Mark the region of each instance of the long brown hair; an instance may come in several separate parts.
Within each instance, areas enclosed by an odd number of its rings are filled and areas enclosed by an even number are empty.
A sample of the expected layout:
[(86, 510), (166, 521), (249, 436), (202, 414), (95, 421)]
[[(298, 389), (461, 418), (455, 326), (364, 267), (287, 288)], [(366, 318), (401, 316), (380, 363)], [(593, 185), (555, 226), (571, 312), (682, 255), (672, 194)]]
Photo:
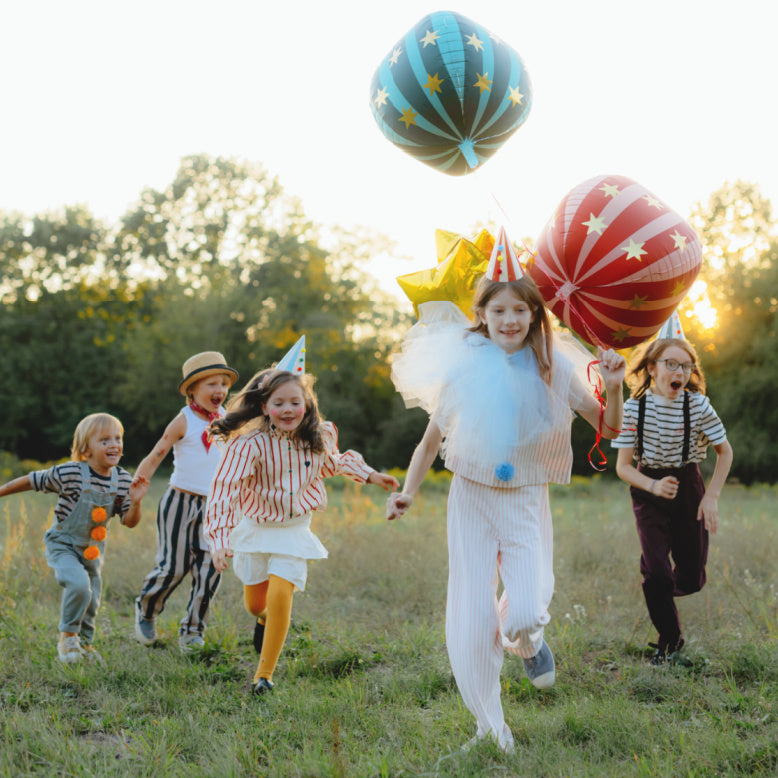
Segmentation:
[(320, 414), (316, 397), (313, 391), (313, 378), (306, 374), (301, 376), (290, 372), (271, 369), (266, 369), (255, 374), (242, 390), (228, 403), (226, 416), (211, 423), (210, 429), (214, 437), (228, 439), (249, 430), (269, 431), (272, 426), (268, 416), (264, 414), (263, 407), (277, 389), (287, 383), (296, 383), (302, 392), (305, 403), (305, 411), (300, 425), (291, 432), (289, 437), (301, 441), (317, 453), (324, 452), (324, 446), (321, 427), (323, 420)]
[(520, 278), (510, 282), (496, 282), (483, 275), (476, 286), (473, 304), (473, 311), (477, 321), (469, 330), (488, 337), (488, 329), (481, 319), (490, 300), (506, 287), (520, 300), (524, 301), (531, 308), (532, 320), (525, 341), (525, 347), (529, 346), (535, 355), (542, 380), (550, 384), (553, 365), (551, 324), (540, 291), (532, 278), (525, 275)]
[(643, 396), (650, 387), (653, 378), (648, 371), (649, 366), (655, 365), (667, 348), (675, 346), (685, 350), (694, 366), (684, 390), (705, 394), (706, 382), (696, 351), (692, 345), (684, 339), (670, 338), (661, 338), (642, 344), (637, 347), (630, 360), (631, 366), (627, 376), (627, 382), (631, 389), (631, 397), (636, 398)]

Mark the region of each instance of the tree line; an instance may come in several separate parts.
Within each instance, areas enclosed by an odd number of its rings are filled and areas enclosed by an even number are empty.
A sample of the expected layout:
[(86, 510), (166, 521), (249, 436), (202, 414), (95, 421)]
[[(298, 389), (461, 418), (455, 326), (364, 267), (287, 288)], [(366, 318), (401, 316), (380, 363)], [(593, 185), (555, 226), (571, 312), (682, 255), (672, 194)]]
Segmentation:
[[(385, 237), (331, 227), (326, 233), (305, 216), (302, 205), (257, 163), (197, 154), (183, 159), (174, 180), (162, 191), (147, 188), (114, 226), (105, 224), (80, 205), (35, 215), (0, 212), (0, 342), (5, 364), (0, 379), (5, 405), (0, 451), (45, 463), (66, 456), (75, 425), (85, 414), (99, 410), (116, 414), (125, 425), (125, 465), (133, 469), (183, 403), (177, 392), (183, 360), (198, 351), (219, 350), (241, 373), (237, 387), (280, 358), (302, 333), (308, 338), (307, 368), (315, 377), (321, 409), (339, 428), (341, 447), (358, 449), (377, 468), (405, 467), (427, 421), (423, 411), (405, 409), (390, 380), (390, 354), (413, 321), (362, 269), (369, 257), (392, 249)], [(719, 191), (692, 216), (705, 248), (703, 272), (712, 302), (719, 312), (719, 326), (707, 331), (691, 322), (686, 331), (702, 356), (714, 405), (720, 411), (736, 453), (732, 474), (745, 482), (774, 480), (778, 450), (772, 440), (778, 424), (770, 390), (778, 361), (774, 319), (778, 296), (778, 247), (769, 203), (754, 186), (738, 182)], [(593, 443), (591, 430), (574, 424), (575, 472), (592, 473), (586, 454)]]

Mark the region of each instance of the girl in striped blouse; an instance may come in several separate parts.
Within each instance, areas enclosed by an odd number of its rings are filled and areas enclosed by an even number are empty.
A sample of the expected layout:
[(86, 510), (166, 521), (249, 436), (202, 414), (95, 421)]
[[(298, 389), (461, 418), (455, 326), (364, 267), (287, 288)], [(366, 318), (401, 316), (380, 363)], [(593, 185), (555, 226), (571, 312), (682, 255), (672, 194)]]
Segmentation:
[(260, 656), (252, 687), (253, 694), (263, 694), (274, 689), (272, 678), (290, 623), (293, 592), (305, 589), (308, 560), (326, 558), (328, 552), (310, 529), (312, 511), (324, 509), (328, 503), (323, 479), (342, 474), (359, 483), (377, 484), (387, 492), (399, 487), (396, 478), (370, 468), (357, 451), (338, 451), (336, 427), (321, 418), (310, 377), (281, 370), (266, 370), (256, 374), (230, 405), (226, 417), (211, 423), (214, 436), (229, 440), (208, 497), (206, 533), (217, 570), (226, 570), (228, 557), (233, 557), (234, 571), (243, 584), (246, 609), (255, 617), (254, 646)]
[[(660, 665), (668, 661), (682, 661), (678, 653), (685, 643), (674, 598), (699, 591), (705, 585), (709, 535), (718, 529), (718, 498), (731, 466), (733, 455), (724, 427), (705, 393), (706, 383), (695, 349), (682, 337), (660, 337), (643, 345), (635, 354), (628, 381), (633, 393), (625, 404), (623, 431), (612, 444), (618, 450), (617, 475), (629, 485), (641, 548), (640, 568), (643, 579), (642, 587), (650, 618), (658, 633), (651, 664)], [(717, 452), (717, 461), (709, 484), (706, 490), (698, 465), (705, 457), (709, 444)]]

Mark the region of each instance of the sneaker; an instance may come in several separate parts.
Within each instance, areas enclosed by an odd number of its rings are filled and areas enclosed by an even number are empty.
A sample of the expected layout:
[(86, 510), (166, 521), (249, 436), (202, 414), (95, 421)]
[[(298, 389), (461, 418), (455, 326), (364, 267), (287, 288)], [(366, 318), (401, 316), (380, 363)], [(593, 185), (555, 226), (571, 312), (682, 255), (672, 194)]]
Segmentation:
[(259, 678), (256, 682), (252, 683), (252, 694), (255, 695), (260, 696), (273, 691), (274, 689), (274, 683), (265, 678)]
[(257, 621), (254, 627), (253, 638), (253, 645), (257, 654), (261, 654), (264, 636), (265, 624), (261, 622)]
[(136, 605), (135, 614), (135, 638), (142, 644), (148, 646), (153, 644), (156, 639), (155, 621), (146, 619), (140, 614), (140, 610)]
[(539, 689), (546, 689), (552, 687), (555, 681), (555, 664), (553, 655), (550, 649), (544, 641), (538, 653), (533, 657), (529, 659), (523, 659), (524, 669), (529, 679), (534, 686)]
[(685, 643), (682, 636), (672, 648), (666, 644), (660, 643), (649, 643), (650, 647), (656, 650), (649, 660), (649, 665), (659, 667), (669, 663), (677, 665), (687, 666), (691, 663), (679, 654)]
[(183, 634), (179, 636), (179, 650), (183, 653), (187, 653), (202, 649), (205, 645), (203, 637), (198, 634)]
[(103, 664), (103, 659), (99, 652), (90, 644), (81, 646), (83, 658), (88, 662), (98, 664)]
[(78, 635), (67, 636), (61, 635), (58, 642), (58, 655), (60, 660), (65, 663), (74, 663), (80, 661), (83, 656)]

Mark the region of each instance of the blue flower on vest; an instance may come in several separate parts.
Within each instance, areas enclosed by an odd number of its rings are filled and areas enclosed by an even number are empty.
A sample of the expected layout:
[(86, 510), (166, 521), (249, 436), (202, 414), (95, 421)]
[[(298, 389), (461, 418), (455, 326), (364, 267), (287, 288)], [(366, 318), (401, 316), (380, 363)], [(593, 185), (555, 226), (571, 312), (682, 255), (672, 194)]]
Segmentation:
[(515, 471), (514, 467), (508, 462), (504, 462), (496, 466), (495, 473), (496, 478), (501, 481), (509, 481), (514, 477)]

